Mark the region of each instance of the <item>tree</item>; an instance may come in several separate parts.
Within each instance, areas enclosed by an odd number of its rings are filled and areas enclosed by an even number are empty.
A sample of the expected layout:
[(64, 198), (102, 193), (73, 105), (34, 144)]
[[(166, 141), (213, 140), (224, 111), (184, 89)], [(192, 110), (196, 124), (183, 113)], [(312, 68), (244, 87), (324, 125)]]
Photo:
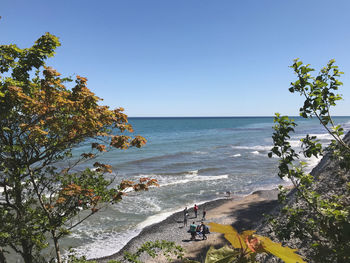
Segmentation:
[[(68, 234), (71, 229), (95, 213), (104, 205), (121, 200), (125, 188), (132, 187), (136, 190), (147, 190), (150, 185), (155, 185), (157, 181), (143, 177), (138, 183), (123, 181), (115, 188), (110, 187), (114, 178), (108, 179), (103, 175), (112, 172), (111, 166), (97, 162), (93, 164), (94, 168), (73, 173), (72, 168), (84, 162), (91, 161), (100, 154), (113, 148), (124, 149), (135, 146), (140, 147), (147, 142), (142, 136), (130, 137), (124, 133), (133, 131), (122, 108), (111, 110), (108, 106), (99, 105), (100, 99), (86, 87), (87, 79), (76, 75), (75, 83), (71, 89), (66, 86), (74, 80), (70, 78), (62, 78), (58, 72), (44, 63), (46, 59), (53, 56), (55, 49), (61, 44), (56, 36), (47, 33), (36, 41), (32, 47), (21, 49), (14, 45), (4, 45), (0, 46), (0, 170), (0, 185), (3, 191), (0, 200), (0, 248), (0, 259), (5, 260), (6, 247), (10, 247), (22, 256), (26, 263), (39, 261), (40, 251), (48, 245), (47, 238), (50, 234), (55, 247), (57, 262), (62, 262), (59, 245), (59, 239)], [(72, 156), (72, 149), (85, 141), (91, 142), (91, 150), (79, 156)], [(82, 209), (91, 211), (77, 220), (73, 220)]]
[(273, 153), (280, 158), (279, 165), (279, 176), (290, 178), (296, 190), (295, 202), (288, 202), (288, 197), (281, 191), (280, 198), (286, 205), (282, 211), (284, 215), (283, 222), (276, 220), (272, 221), (275, 231), (280, 239), (286, 241), (292, 237), (299, 238), (305, 244), (309, 244), (310, 256), (317, 262), (350, 262), (350, 256), (350, 152), (349, 141), (345, 141), (343, 137), (344, 131), (340, 125), (336, 125), (331, 116), (330, 110), (342, 97), (335, 93), (342, 84), (338, 79), (343, 73), (334, 65), (335, 61), (331, 60), (320, 72), (315, 78), (310, 73), (315, 70), (296, 59), (291, 67), (297, 75), (297, 80), (291, 83), (290, 92), (296, 92), (305, 98), (304, 104), (300, 109), (300, 116), (307, 118), (317, 117), (320, 123), (333, 138), (329, 146), (324, 150), (316, 136), (307, 135), (302, 140), (302, 154), (308, 158), (313, 156), (317, 157), (327, 152), (334, 163), (333, 167), (329, 169), (327, 176), (315, 178), (313, 174), (305, 173), (303, 169), (306, 164), (298, 161), (300, 155), (289, 143), (290, 136), (297, 124), (286, 116), (276, 114), (273, 138), (274, 146), (269, 154), (271, 158)]

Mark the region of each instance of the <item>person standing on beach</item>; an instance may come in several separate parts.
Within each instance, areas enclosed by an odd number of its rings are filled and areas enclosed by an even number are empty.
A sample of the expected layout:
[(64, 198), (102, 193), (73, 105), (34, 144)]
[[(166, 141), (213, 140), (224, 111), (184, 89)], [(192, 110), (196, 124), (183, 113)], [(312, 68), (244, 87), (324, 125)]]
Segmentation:
[(184, 211), (184, 217), (186, 213), (188, 216), (188, 210), (186, 206), (184, 210), (183, 213)]
[(191, 233), (191, 240), (195, 240), (196, 234), (197, 225), (196, 225), (194, 221), (190, 226), (189, 232)]
[(202, 236), (202, 240), (206, 240), (207, 238), (206, 234), (209, 232), (208, 229), (208, 228), (202, 221), (201, 223), (201, 227), (200, 225)]
[(195, 203), (194, 208), (195, 218), (197, 218), (198, 208), (198, 207)]
[(206, 211), (207, 210), (203, 209), (203, 213), (202, 220), (205, 220), (206, 215)]
[(188, 217), (188, 213), (184, 213), (184, 227), (187, 226)]

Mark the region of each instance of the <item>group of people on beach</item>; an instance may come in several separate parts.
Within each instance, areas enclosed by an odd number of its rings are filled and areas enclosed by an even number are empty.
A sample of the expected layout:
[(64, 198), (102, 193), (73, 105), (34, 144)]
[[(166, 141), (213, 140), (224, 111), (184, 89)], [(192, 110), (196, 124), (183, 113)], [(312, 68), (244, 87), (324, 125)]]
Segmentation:
[[(208, 227), (203, 223), (203, 219), (204, 221), (206, 217), (206, 211), (203, 207), (202, 220), (202, 221), (200, 225), (196, 225), (194, 221), (193, 222), (190, 226), (190, 228), (188, 232), (191, 233), (191, 240), (195, 240), (196, 235), (202, 236), (202, 240), (206, 240), (207, 239), (206, 234), (210, 233)], [(184, 227), (187, 226), (188, 219), (189, 215), (189, 212), (187, 207), (185, 207), (184, 212)], [(199, 209), (197, 205), (195, 204), (193, 208), (194, 214), (194, 218), (197, 218)]]
[[(186, 206), (183, 212), (184, 212), (184, 218), (183, 223), (184, 221), (184, 226), (187, 226), (188, 219), (189, 215), (189, 212), (187, 207)], [(194, 212), (194, 218), (197, 218), (198, 214), (198, 210), (199, 210), (198, 206), (195, 204), (193, 208)], [(206, 216), (206, 211), (203, 207), (202, 219), (201, 219), (202, 221), (205, 220)]]
[(194, 221), (193, 222), (190, 226), (189, 231), (191, 235), (191, 240), (195, 240), (197, 235), (200, 237), (202, 237), (202, 240), (206, 240), (207, 238), (206, 234), (209, 234), (209, 228), (205, 225), (203, 221), (202, 221), (200, 225), (196, 225)]

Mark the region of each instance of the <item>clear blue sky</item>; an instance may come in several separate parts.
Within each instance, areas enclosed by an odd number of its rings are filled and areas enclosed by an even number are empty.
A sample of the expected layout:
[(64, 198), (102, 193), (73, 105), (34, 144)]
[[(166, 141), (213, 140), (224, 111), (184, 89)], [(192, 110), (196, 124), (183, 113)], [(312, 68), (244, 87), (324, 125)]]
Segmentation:
[(59, 37), (62, 44), (55, 57), (49, 60), (49, 64), (65, 75), (77, 74), (88, 78), (88, 87), (104, 99), (104, 103), (112, 107), (124, 107), (128, 116), (269, 116), (277, 112), (290, 115), (298, 115), (301, 99), (298, 95), (289, 93), (288, 88), (295, 77), (289, 66), (296, 57), (318, 69), (334, 57), (345, 74), (342, 78), (344, 85), (341, 92), (345, 98), (333, 113), (337, 115), (350, 115), (350, 1), (292, 0), (161, 0), (110, 0), (106, 1), (74, 0), (49, 1), (45, 0), (0, 0), (0, 44), (16, 43), (21, 48), (28, 47), (46, 31)]

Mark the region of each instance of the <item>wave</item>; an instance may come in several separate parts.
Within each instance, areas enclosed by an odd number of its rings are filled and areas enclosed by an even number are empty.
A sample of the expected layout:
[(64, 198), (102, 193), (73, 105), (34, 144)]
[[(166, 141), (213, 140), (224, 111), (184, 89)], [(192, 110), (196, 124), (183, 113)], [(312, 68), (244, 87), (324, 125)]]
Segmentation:
[(232, 144), (231, 148), (234, 149), (252, 150), (262, 151), (266, 151), (271, 150), (271, 148), (274, 146), (270, 145), (263, 145), (247, 146), (233, 146)]
[(296, 148), (301, 147), (302, 144), (300, 140), (291, 140), (287, 141), (289, 142), (291, 147), (295, 147)]
[(307, 164), (305, 169), (307, 173), (311, 172), (312, 169), (319, 163), (322, 158), (322, 156), (319, 157), (319, 158), (312, 156), (312, 157), (305, 160), (304, 160)]
[(233, 155), (228, 156), (230, 157), (241, 157), (243, 155), (239, 154), (235, 154)]
[(259, 155), (260, 153), (257, 151), (252, 151), (254, 152), (250, 152), (255, 155)]
[(208, 176), (204, 176), (188, 177), (184, 179), (171, 182), (167, 182), (161, 183), (160, 181), (159, 186), (162, 187), (174, 185), (181, 184), (186, 184), (190, 182), (210, 181), (215, 180), (219, 180), (226, 179), (228, 178), (228, 174), (223, 174), (225, 175)]
[(154, 178), (156, 176), (161, 176), (159, 177), (168, 176), (177, 176), (177, 178), (179, 178), (178, 175), (184, 176), (185, 175), (197, 175), (199, 171), (200, 170), (194, 170), (190, 171), (177, 172), (171, 173), (172, 172), (167, 173), (161, 173), (143, 174), (139, 174), (135, 176), (134, 177), (138, 179), (141, 178), (147, 177), (151, 177)]
[(126, 164), (139, 164), (144, 162), (159, 161), (166, 159), (172, 159), (172, 158), (188, 154), (190, 154), (193, 152), (178, 152), (178, 153), (162, 155), (158, 156), (156, 156), (145, 158), (135, 160), (126, 162)]
[[(151, 177), (156, 175), (163, 176), (167, 176), (171, 177), (172, 176), (176, 177), (181, 176), (192, 173), (196, 173), (200, 172), (197, 170), (193, 170), (195, 171), (188, 171), (172, 172), (161, 173), (145, 174), (139, 174), (135, 175), (136, 178), (147, 177)], [(188, 164), (187, 162), (186, 164)], [(200, 171), (202, 171), (201, 169)]]
[[(189, 170), (177, 172), (156, 173), (148, 174), (134, 174), (134, 178), (150, 177), (159, 176), (175, 177), (179, 178), (179, 176), (182, 176), (190, 174), (202, 174), (204, 173), (216, 171), (221, 169), (224, 167), (206, 167), (208, 168), (204, 168), (197, 170), (187, 171)], [(188, 164), (193, 164), (191, 163), (185, 163)], [(180, 166), (182, 165), (177, 165)]]
[(176, 209), (178, 210), (173, 210), (168, 212), (164, 212), (147, 217), (145, 220), (137, 225), (137, 228), (142, 229), (153, 224), (160, 222), (164, 220), (173, 214), (177, 212), (182, 211), (182, 209)]
[[(227, 179), (229, 175), (228, 174), (218, 175), (198, 175), (199, 171), (200, 170), (195, 170), (191, 171), (187, 171), (187, 172), (182, 174), (182, 176), (175, 176), (177, 177), (172, 176), (156, 174), (140, 174), (134, 177), (136, 180), (140, 178), (144, 178), (145, 177), (155, 179), (157, 180), (159, 185), (158, 187), (163, 187), (175, 185), (180, 184), (186, 184), (190, 182), (196, 182), (207, 181), (218, 180)], [(123, 192), (127, 193), (134, 192), (133, 188), (129, 187), (131, 188), (126, 188)], [(205, 170), (210, 170), (210, 168), (205, 168), (207, 169), (202, 169)], [(152, 188), (156, 186), (151, 186)]]
[[(330, 140), (334, 137), (328, 133), (310, 133), (309, 136), (315, 136), (318, 138), (316, 139), (325, 140)], [(294, 136), (291, 138), (299, 139), (299, 140), (303, 138), (305, 138), (306, 135), (296, 135), (298, 136)]]
[(202, 164), (201, 161), (197, 161), (181, 162), (177, 162), (173, 161), (170, 163), (166, 164), (162, 164), (162, 169), (165, 170), (174, 169), (172, 168), (178, 169), (180, 167), (189, 167), (198, 166)]
[(121, 250), (131, 239), (139, 235), (142, 230), (141, 228), (137, 228), (119, 232), (113, 232), (107, 233), (103, 235), (97, 235), (94, 239), (94, 241), (85, 245), (78, 247), (74, 249), (75, 253), (79, 256), (86, 256), (87, 259), (99, 258), (112, 255), (117, 252)]
[(151, 162), (156, 161), (154, 162), (160, 161), (166, 159), (172, 159), (172, 160), (177, 157), (182, 157), (185, 155), (204, 155), (208, 154), (208, 152), (195, 150), (197, 151), (183, 152), (179, 152), (171, 154), (167, 154), (156, 156), (145, 158), (143, 158), (126, 162), (124, 163), (127, 164), (138, 164), (146, 162)]
[(271, 128), (269, 125), (268, 127), (262, 128), (264, 127), (258, 128), (251, 128), (247, 127), (241, 128), (226, 128), (220, 129), (218, 130), (231, 131), (246, 131), (244, 132), (249, 131), (264, 131)]
[(199, 169), (199, 173), (201, 174), (206, 172), (210, 172), (219, 170), (222, 168), (214, 167), (209, 167), (207, 168)]
[(193, 154), (197, 154), (204, 155), (208, 154), (208, 152), (200, 151), (195, 151), (191, 153)]

